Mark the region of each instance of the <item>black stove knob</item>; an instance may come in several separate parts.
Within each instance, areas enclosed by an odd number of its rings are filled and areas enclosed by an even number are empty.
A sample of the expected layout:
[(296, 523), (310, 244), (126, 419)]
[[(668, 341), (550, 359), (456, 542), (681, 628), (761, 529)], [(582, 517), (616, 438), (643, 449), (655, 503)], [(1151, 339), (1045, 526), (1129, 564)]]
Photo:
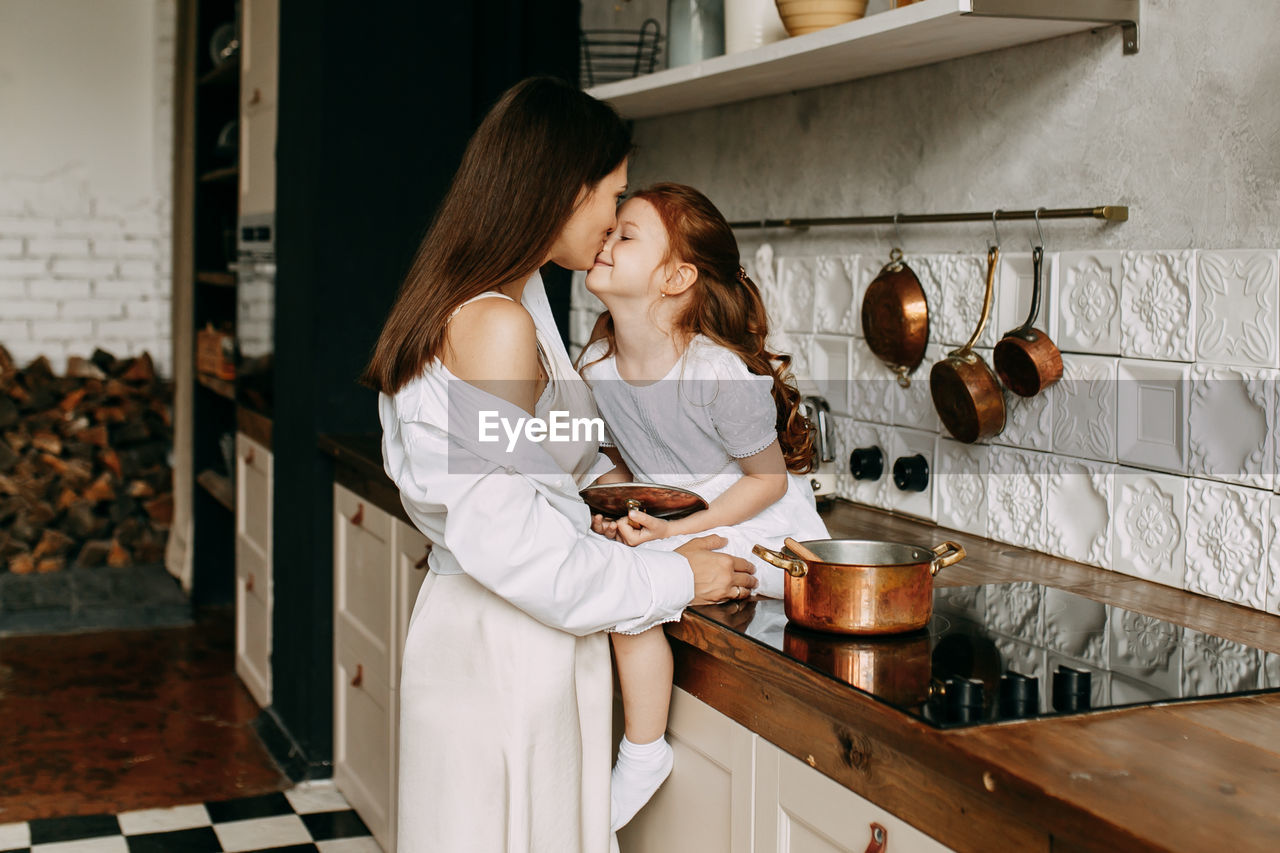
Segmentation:
[(1004, 718), (1019, 718), (1033, 716), (1039, 712), (1039, 691), (1038, 678), (1026, 676), (1010, 670), (1001, 677), (999, 696), (1000, 716)]
[(927, 488), (929, 480), (929, 468), (927, 459), (921, 454), (907, 457), (901, 457), (895, 461), (893, 468), (893, 481), (899, 490), (911, 492), (922, 492)]
[(868, 447), (855, 449), (851, 454), (850, 461), (850, 471), (855, 480), (877, 480), (882, 476), (884, 469), (884, 455), (879, 447)]
[(1053, 675), (1053, 704), (1056, 711), (1063, 712), (1072, 712), (1089, 710), (1091, 702), (1091, 675), (1090, 671), (1073, 668), (1062, 664)]
[(947, 718), (954, 722), (972, 722), (980, 719), (984, 704), (984, 683), (978, 679), (957, 676), (943, 681)]

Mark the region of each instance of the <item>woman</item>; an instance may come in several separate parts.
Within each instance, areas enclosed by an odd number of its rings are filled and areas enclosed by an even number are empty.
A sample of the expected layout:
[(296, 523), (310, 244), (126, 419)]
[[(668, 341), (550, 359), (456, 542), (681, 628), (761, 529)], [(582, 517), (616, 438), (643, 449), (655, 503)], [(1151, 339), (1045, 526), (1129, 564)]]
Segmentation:
[(480, 422), (515, 424), (559, 410), (577, 418), (596, 414), (559, 338), (537, 269), (549, 261), (571, 269), (589, 269), (615, 223), (616, 202), (625, 190), (630, 136), (613, 110), (561, 81), (535, 77), (507, 92), (478, 128), (386, 322), (365, 377), (378, 390), (385, 469), (398, 486), (408, 515), (433, 543), (430, 566), (410, 622), (401, 681), (399, 848), (407, 853), (478, 851), (604, 851), (610, 848), (609, 804), (611, 681), (606, 629), (641, 630), (678, 617), (684, 606), (744, 596), (756, 585), (748, 562), (711, 551), (725, 540), (706, 536), (673, 553), (634, 551), (590, 532), (590, 514), (576, 492), (612, 466), (591, 441), (536, 441), (527, 432), (493, 441)]

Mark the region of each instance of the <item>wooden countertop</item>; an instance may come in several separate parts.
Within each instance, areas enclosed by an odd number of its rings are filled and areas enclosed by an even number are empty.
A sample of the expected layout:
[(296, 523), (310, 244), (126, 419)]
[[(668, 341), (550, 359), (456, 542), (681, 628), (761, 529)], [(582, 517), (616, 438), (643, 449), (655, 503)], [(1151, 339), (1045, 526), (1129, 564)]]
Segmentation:
[[(1235, 853), (1280, 849), (1280, 693), (1188, 702), (946, 730), (930, 727), (847, 685), (837, 683), (746, 637), (733, 628), (736, 604), (689, 608), (683, 621), (666, 626), (676, 652), (676, 683), (708, 704), (856, 792), (957, 850), (1230, 850)], [(1102, 570), (950, 531), (944, 536), (965, 545), (968, 559), (938, 575), (939, 586), (1032, 580), (1280, 654), (1280, 618)], [(336, 458), (338, 480), (403, 519), (397, 492), (383, 474), (377, 436), (322, 438), (322, 448)], [(840, 502), (824, 513), (831, 535), (935, 544), (944, 534), (931, 524)]]

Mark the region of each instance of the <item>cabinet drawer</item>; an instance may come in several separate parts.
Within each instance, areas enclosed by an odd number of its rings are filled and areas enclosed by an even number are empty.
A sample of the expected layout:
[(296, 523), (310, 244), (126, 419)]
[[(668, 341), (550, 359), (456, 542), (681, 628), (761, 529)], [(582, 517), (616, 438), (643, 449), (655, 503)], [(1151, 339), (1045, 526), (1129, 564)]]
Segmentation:
[(385, 851), (392, 849), (390, 836), (393, 829), (395, 785), (394, 722), (395, 697), (388, 684), (352, 650), (340, 644), (335, 647), (334, 774), (335, 784), (368, 826)]
[(246, 559), (244, 553), (247, 549), (242, 542), (237, 542), (236, 611), (236, 672), (261, 708), (271, 705), (272, 676), (271, 672), (272, 624), (271, 595), (269, 585), (270, 577), (264, 566), (254, 564), (259, 558), (250, 549)]
[(334, 549), (335, 560), (334, 593), (335, 619), (334, 630), (336, 642), (348, 646), (363, 657), (365, 668), (375, 668), (383, 682), (389, 683), (393, 656), (391, 641), (394, 620), (392, 606), (393, 587), (390, 543), (391, 517), (340, 486), (335, 486)]
[(948, 848), (900, 819), (769, 743), (757, 739), (756, 850), (783, 853), (861, 853), (867, 849), (872, 837), (872, 823), (878, 824), (886, 830), (885, 850), (897, 853), (940, 853)]
[(246, 539), (262, 554), (269, 557), (271, 550), (272, 487), (271, 479), (272, 461), (269, 451), (242, 433), (238, 433), (236, 439), (236, 490), (237, 536)]
[(394, 654), (391, 671), (392, 689), (399, 687), (404, 648), (409, 622), (419, 591), (427, 573), (425, 565), (419, 568), (428, 552), (429, 541), (418, 529), (398, 520), (394, 520), (395, 552), (394, 580), (395, 586), (395, 636), (393, 646)]

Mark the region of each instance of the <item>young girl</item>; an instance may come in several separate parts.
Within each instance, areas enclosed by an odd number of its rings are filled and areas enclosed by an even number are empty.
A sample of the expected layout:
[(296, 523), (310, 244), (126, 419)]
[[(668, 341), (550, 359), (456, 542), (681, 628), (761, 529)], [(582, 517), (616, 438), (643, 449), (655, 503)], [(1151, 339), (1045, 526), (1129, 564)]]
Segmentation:
[[(766, 350), (767, 317), (757, 288), (742, 268), (735, 236), (722, 215), (703, 194), (687, 186), (665, 183), (635, 193), (620, 209), (617, 225), (586, 276), (586, 285), (609, 309), (597, 325), (597, 338), (581, 353), (580, 365), (609, 431), (607, 452), (617, 467), (598, 482), (644, 481), (686, 488), (708, 500), (709, 508), (677, 520), (663, 520), (635, 511), (616, 522), (594, 517), (594, 530), (634, 546), (672, 549), (696, 535), (714, 532), (730, 540), (724, 551), (753, 561), (761, 594), (782, 597), (783, 572), (750, 554), (755, 543), (778, 549), (787, 535), (802, 540), (829, 537), (803, 473), (812, 469), (812, 439), (807, 421), (798, 413), (800, 395), (788, 376), (789, 357)], [(611, 781), (614, 829), (628, 822), (670, 773), (673, 755), (665, 739), (673, 667), (670, 649), (660, 626), (635, 635), (613, 632), (626, 727)]]

